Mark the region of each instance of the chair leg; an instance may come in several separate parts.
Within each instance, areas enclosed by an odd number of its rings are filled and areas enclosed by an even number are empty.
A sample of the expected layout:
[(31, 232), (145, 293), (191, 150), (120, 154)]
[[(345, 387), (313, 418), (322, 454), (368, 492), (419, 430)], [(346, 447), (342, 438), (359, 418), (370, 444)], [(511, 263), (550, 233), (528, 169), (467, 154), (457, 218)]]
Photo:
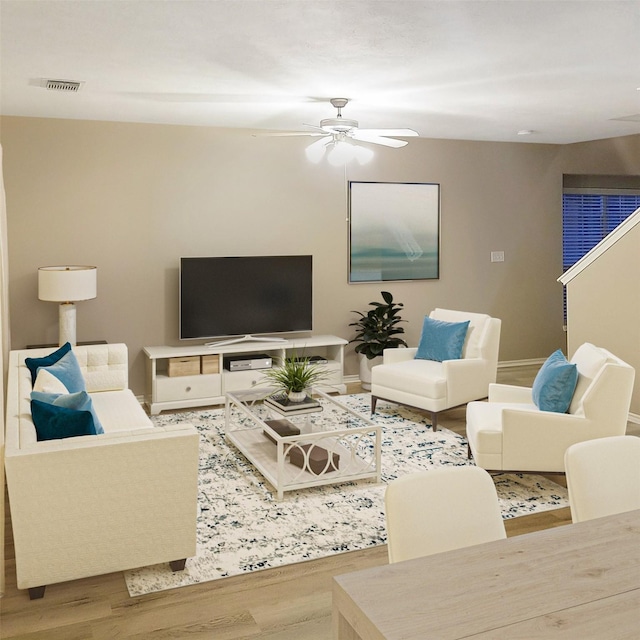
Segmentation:
[(376, 406), (378, 398), (372, 395), (371, 398), (371, 414), (374, 414), (376, 409)]
[(185, 558), (178, 560), (170, 561), (170, 567), (173, 572), (181, 571), (184, 570), (186, 563), (186, 558)]
[(469, 442), (467, 445), (467, 451), (468, 459), (471, 460), (472, 458), (472, 454)]
[(42, 586), (34, 587), (28, 589), (29, 595), (30, 600), (40, 599), (44, 596), (46, 585)]

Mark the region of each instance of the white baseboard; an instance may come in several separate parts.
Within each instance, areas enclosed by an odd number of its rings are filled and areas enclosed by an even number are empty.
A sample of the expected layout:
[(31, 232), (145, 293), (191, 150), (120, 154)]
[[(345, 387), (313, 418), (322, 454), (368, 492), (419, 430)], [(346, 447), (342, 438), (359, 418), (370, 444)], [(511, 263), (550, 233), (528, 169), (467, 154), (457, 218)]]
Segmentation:
[(502, 369), (519, 367), (528, 366), (541, 366), (546, 360), (544, 357), (539, 359), (530, 359), (522, 360), (506, 361), (502, 361), (498, 363), (498, 369)]
[[(541, 359), (530, 359), (524, 360), (504, 361), (498, 363), (498, 368), (501, 369), (531, 366), (541, 366), (547, 360), (543, 358)], [(345, 384), (356, 383), (360, 383), (360, 379), (358, 374), (344, 375), (343, 380)]]
[(628, 417), (628, 421), (634, 424), (640, 424), (640, 415), (632, 413), (629, 413)]

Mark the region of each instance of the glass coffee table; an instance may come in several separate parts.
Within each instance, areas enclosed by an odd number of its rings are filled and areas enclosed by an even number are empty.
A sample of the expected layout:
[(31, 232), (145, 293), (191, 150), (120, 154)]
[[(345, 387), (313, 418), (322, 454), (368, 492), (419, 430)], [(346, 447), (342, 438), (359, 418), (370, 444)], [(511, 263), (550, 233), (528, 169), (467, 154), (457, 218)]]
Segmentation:
[(238, 449), (276, 490), (278, 500), (282, 500), (284, 492), (310, 487), (366, 479), (381, 481), (381, 427), (322, 391), (314, 389), (311, 394), (321, 410), (283, 412), (264, 402), (270, 390), (263, 388), (226, 393), (225, 416), (225, 438)]

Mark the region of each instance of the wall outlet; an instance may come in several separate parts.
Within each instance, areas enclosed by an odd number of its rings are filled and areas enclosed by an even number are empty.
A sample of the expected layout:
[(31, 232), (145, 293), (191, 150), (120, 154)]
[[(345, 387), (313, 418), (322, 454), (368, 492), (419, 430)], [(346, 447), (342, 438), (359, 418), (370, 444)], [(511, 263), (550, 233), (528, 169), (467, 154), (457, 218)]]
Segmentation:
[(491, 262), (504, 262), (504, 251), (492, 251), (491, 254)]

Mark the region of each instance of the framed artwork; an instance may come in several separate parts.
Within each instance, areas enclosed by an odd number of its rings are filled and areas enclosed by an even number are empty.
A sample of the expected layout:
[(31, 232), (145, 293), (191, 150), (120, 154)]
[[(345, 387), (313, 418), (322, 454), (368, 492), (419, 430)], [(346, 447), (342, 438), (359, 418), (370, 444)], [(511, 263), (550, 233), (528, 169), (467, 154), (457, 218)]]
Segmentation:
[(427, 183), (398, 183), (349, 181), (349, 283), (435, 279), (439, 277), (440, 184)]

